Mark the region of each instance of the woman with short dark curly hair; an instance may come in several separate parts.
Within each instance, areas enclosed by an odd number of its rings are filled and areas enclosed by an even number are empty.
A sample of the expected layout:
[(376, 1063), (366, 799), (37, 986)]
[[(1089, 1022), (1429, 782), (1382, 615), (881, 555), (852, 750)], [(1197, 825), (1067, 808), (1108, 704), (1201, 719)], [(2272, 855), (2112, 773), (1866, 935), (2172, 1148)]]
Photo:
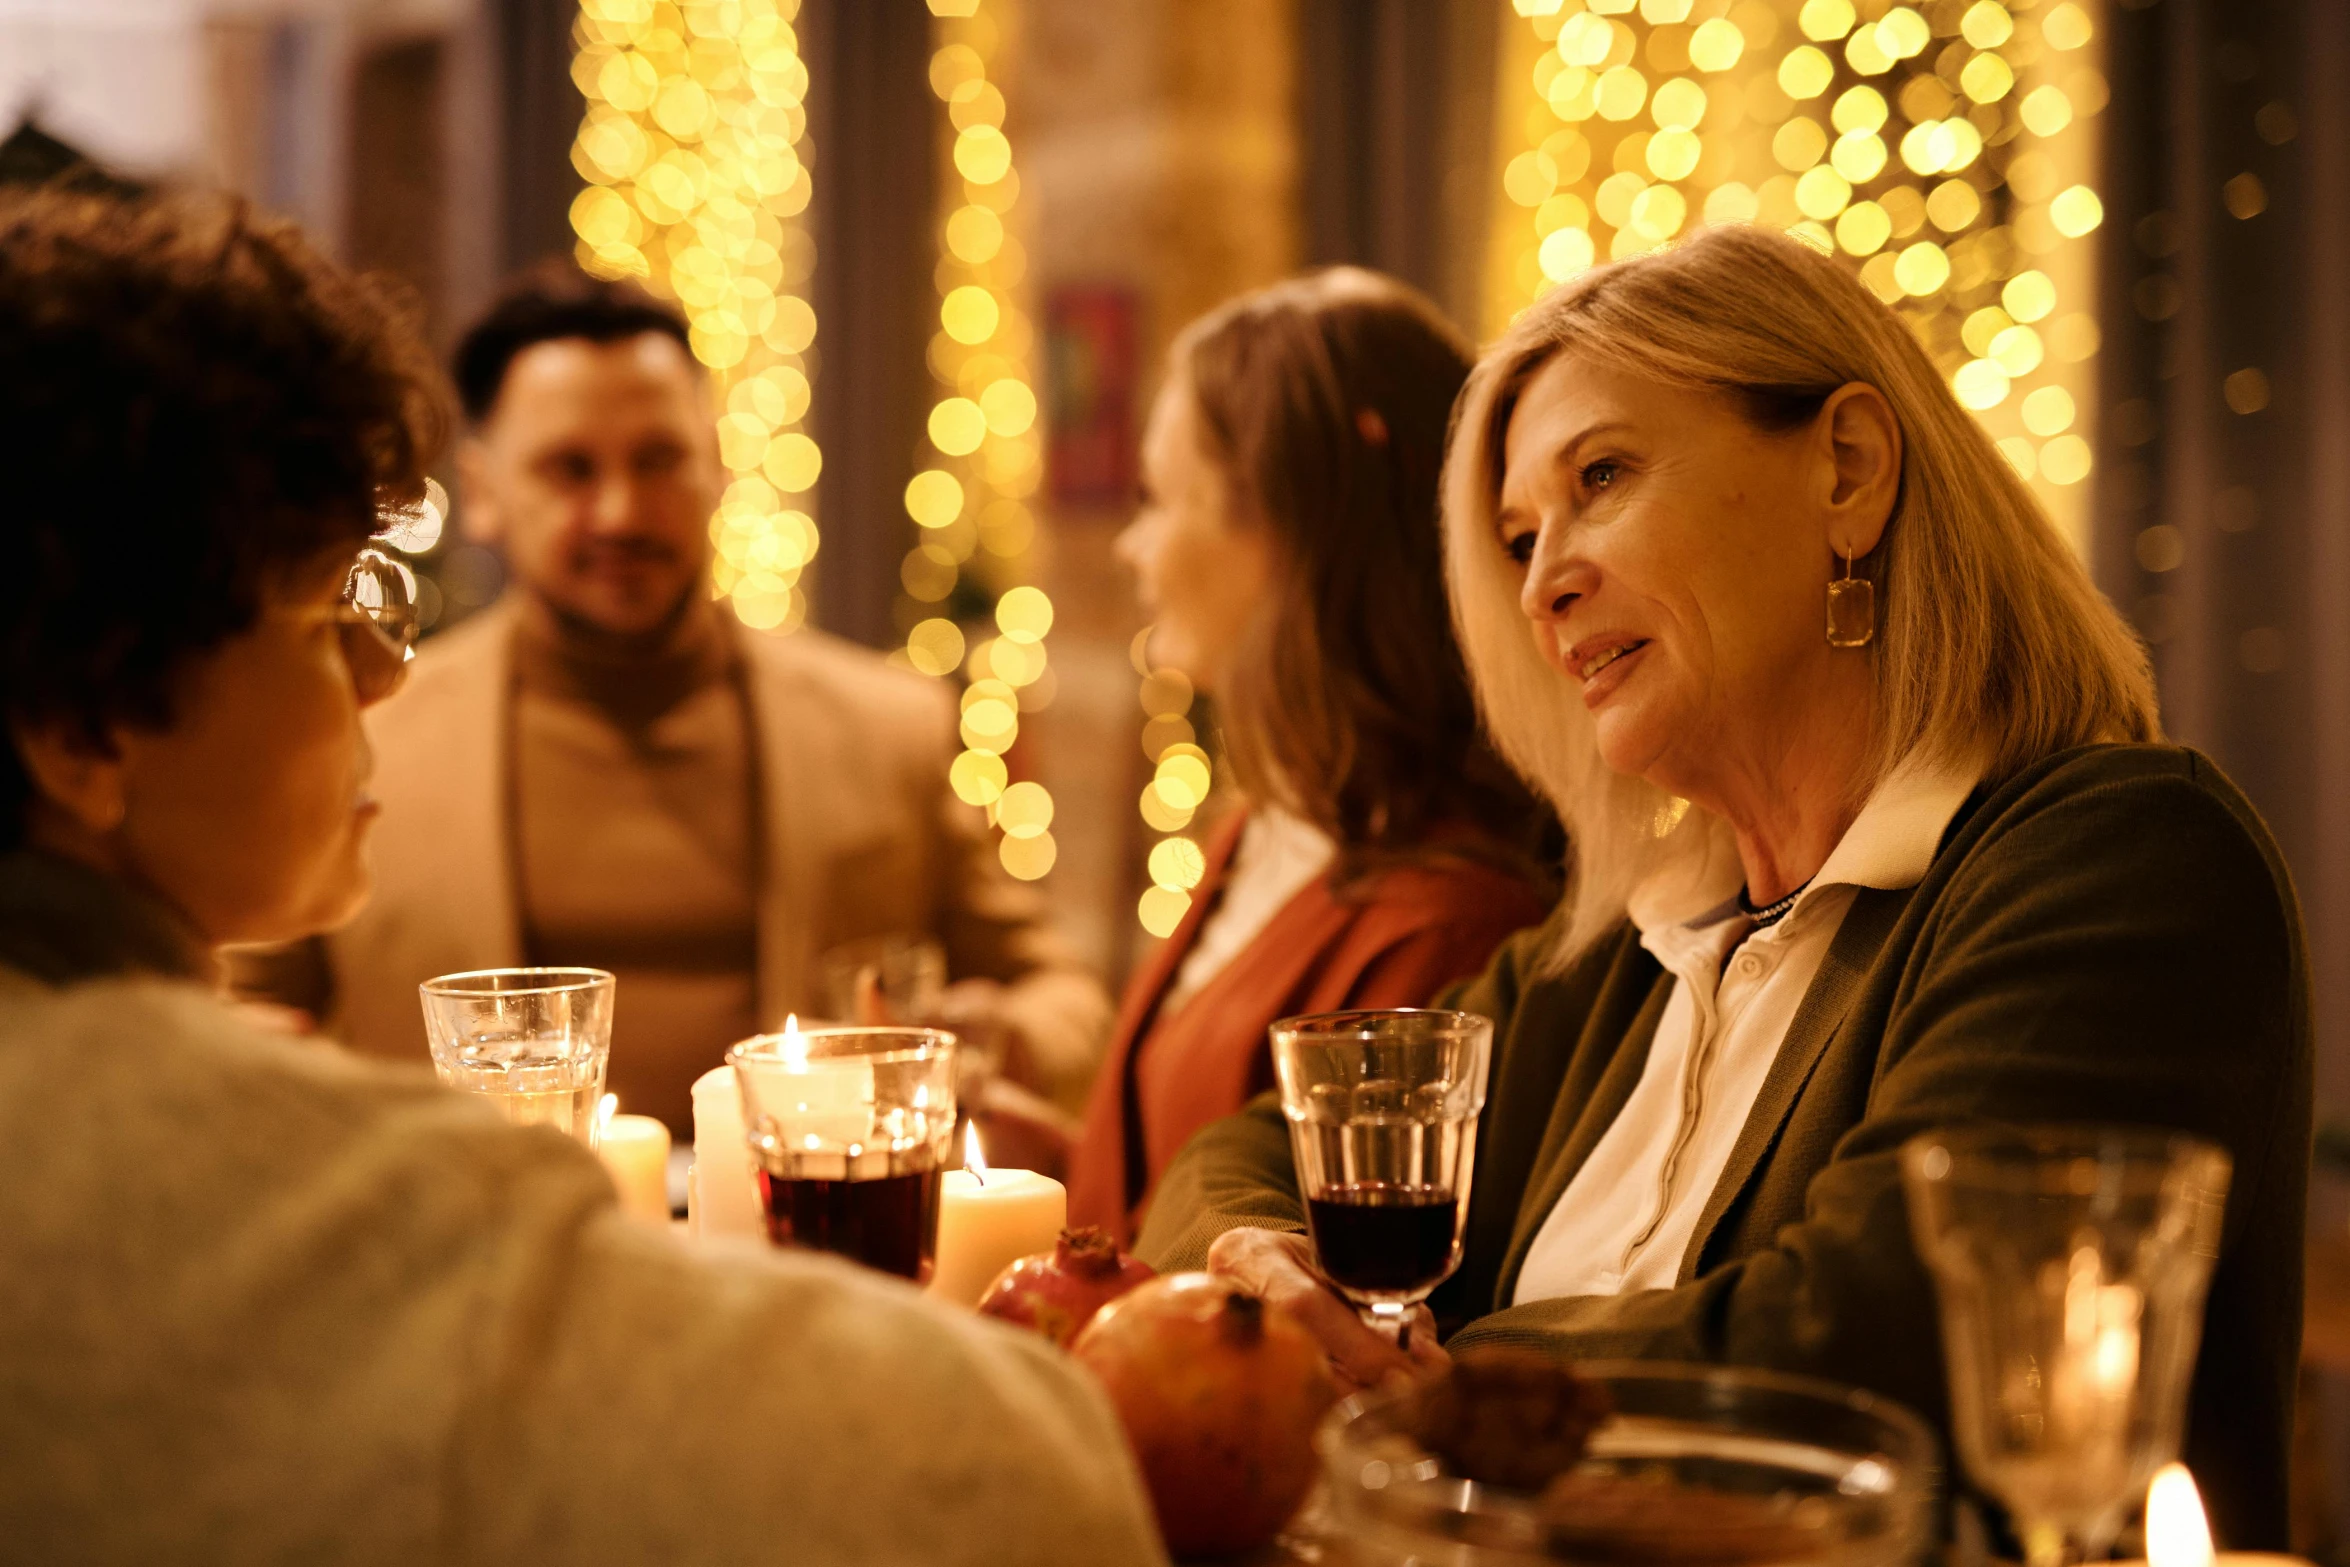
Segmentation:
[[(289, 591), (302, 590), (322, 656), (358, 624), (335, 616), (335, 595), (382, 507), (422, 497), (424, 462), (442, 436), (442, 402), (433, 369), (396, 300), (229, 206), (186, 210), (50, 196), (17, 203), (0, 224), (0, 432), (9, 492), (0, 514), (0, 695), (16, 744), (0, 748), (0, 845), (104, 836), (121, 870), (178, 904), (177, 912), (213, 941), (250, 940), (289, 920), (317, 927), (347, 918), (363, 894), (359, 753), (352, 736), (320, 733), (314, 750), (243, 777), (217, 796), (201, 787), (208, 774), (174, 746), (175, 718), (215, 695), (196, 670), (227, 644), (275, 629)], [(374, 685), (389, 690), (401, 651), (357, 638), (347, 650)], [(336, 821), (310, 866), (283, 863), (312, 846), (283, 827), (295, 818)], [(178, 847), (153, 812), (200, 816), (205, 830)]]
[(347, 916), (363, 895), (367, 759), (358, 718), (400, 675), (398, 569), (356, 558), (385, 503), (417, 496), (438, 424), (436, 385), (398, 310), (283, 227), (214, 200), (125, 205), (53, 195), (0, 200), (0, 713), (0, 1139), (15, 1161), (1, 1190), (0, 1501), (10, 1559), (91, 1562), (715, 1561), (1152, 1562), (1163, 1560), (1107, 1407), (1052, 1351), (810, 1254), (702, 1251), (623, 1214), (595, 1156), (546, 1128), (517, 1128), (424, 1075), (256, 1030), (204, 984), (219, 943), (300, 936)]

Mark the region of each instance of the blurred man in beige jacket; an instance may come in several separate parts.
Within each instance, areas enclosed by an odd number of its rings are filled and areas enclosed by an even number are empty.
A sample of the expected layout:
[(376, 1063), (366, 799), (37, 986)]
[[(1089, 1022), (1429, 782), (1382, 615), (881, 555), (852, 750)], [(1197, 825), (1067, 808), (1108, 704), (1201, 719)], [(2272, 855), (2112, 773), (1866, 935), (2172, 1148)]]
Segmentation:
[(724, 481), (705, 380), (677, 313), (632, 287), (542, 270), (513, 289), (461, 343), (455, 370), (471, 428), (460, 452), (461, 519), (472, 536), (502, 548), (513, 584), (499, 604), (423, 648), (402, 695), (369, 715), (382, 817), (375, 836), (376, 894), (363, 916), (328, 942), (307, 975), (280, 963), (268, 990), (322, 1012), (332, 1030), (363, 1051), (422, 1058), (417, 983), (441, 972), (529, 963), (603, 966), (621, 979), (609, 1084), (627, 1106), (689, 1130), (689, 1087), (736, 1039), (827, 1008), (821, 957), (833, 946), (879, 936), (931, 937), (944, 946), (959, 1012), (1004, 1027), (1019, 1075), (1064, 1101), (1081, 1095), (1110, 1012), (1106, 996), (1051, 935), (1041, 895), (1002, 872), (979, 816), (947, 787), (957, 716), (948, 690), (817, 631), (751, 632), (708, 593), (712, 518)]

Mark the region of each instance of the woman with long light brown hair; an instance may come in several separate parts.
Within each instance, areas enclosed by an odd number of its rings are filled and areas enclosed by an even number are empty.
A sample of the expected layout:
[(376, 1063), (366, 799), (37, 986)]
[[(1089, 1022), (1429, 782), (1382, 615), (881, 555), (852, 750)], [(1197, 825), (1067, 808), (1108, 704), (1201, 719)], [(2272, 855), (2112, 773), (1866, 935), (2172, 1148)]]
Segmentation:
[(1072, 1217), (1126, 1235), (1158, 1172), (1194, 1132), (1271, 1085), (1266, 1026), (1288, 1013), (1424, 1003), (1438, 988), (1478, 970), (1504, 935), (1540, 919), (1547, 904), (1537, 850), (1546, 815), (1482, 740), (1466, 671), (1449, 629), (1437, 517), (1437, 489), (1452, 402), (1471, 365), (1468, 347), (1429, 302), (1396, 282), (1356, 269), (1336, 269), (1243, 296), (1194, 324), (1177, 340), (1144, 445), (1144, 506), (1120, 544), (1157, 616), (1154, 651), (1215, 698), (1231, 775), (1248, 801), (1209, 840), (1207, 874), (1182, 925), (1134, 978), (1071, 1165)]
[[(1569, 823), (1573, 880), (1559, 911), (1448, 1002), (1496, 1020), (1495, 1056), (1461, 1268), (1431, 1303), (1449, 1346), (1512, 1343), (1559, 1355), (1720, 1361), (1829, 1375), (1948, 1418), (1935, 1295), (1911, 1240), (1896, 1152), (1913, 1133), (1970, 1124), (2116, 1122), (2191, 1134), (2221, 1146), (2235, 1165), (2190, 1405), (2185, 1454), (2232, 1545), (2282, 1548), (2312, 1104), (2308, 982), (2293, 888), (2259, 816), (2207, 757), (2163, 743), (2144, 651), (1899, 319), (1838, 265), (1786, 236), (1717, 227), (1670, 250), (1596, 269), (1537, 303), (1483, 358), (1464, 396), (1447, 475), (1447, 556), (1464, 647), (1495, 739)], [(1167, 1175), (1139, 1251), (1160, 1267), (1211, 1265), (1298, 1309), (1358, 1381), (1402, 1365), (1315, 1276), (1277, 1109), (1206, 1131)]]

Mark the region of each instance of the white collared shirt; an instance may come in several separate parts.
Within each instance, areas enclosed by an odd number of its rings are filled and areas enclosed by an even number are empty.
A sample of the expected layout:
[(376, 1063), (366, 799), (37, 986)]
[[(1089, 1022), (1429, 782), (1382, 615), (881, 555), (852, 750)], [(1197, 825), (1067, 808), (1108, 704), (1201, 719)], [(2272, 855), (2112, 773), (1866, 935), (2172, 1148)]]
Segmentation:
[(1191, 949), (1159, 1003), (1159, 1016), (1170, 1017), (1226, 968), (1300, 891), (1328, 870), (1336, 856), (1336, 842), (1310, 823), (1271, 805), (1252, 807), (1223, 880), (1218, 902), (1199, 928)]
[(1858, 888), (1908, 888), (1922, 879), (1953, 816), (1980, 779), (1980, 767), (1931, 765), (1912, 761), (1895, 769), (1876, 789), (1820, 870), (1780, 922), (1758, 930), (1735, 902), (1741, 873), (1733, 860), (1702, 883), (1643, 884), (1628, 908), (1643, 944), (1676, 979), (1637, 1085), (1536, 1234), (1519, 1275), (1513, 1302), (1668, 1288), (1675, 1283), (1705, 1207), (1757, 1100), (1767, 1074)]

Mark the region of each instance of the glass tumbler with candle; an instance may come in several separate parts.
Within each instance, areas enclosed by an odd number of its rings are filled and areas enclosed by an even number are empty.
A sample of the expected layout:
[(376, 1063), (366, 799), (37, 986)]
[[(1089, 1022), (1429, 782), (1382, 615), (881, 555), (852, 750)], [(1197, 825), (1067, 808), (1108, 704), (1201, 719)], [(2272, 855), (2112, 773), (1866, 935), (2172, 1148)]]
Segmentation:
[(1903, 1146), (1900, 1159), (1915, 1241), (1937, 1285), (1956, 1447), (1972, 1481), (2006, 1510), (2032, 1567), (2102, 1557), (2156, 1470), (2176, 1457), (2231, 1171), (2226, 1153), (2193, 1137), (2139, 1129), (1982, 1127), (1922, 1134)]
[(549, 1125), (595, 1147), (600, 1123), (596, 1113), (608, 1064), (615, 999), (615, 976), (598, 969), (537, 967), (475, 971), (439, 976), (419, 986), (430, 1051), (439, 1077), (451, 1087), (488, 1097), (515, 1125)]
[(1482, 1016), (1438, 1010), (1362, 1010), (1287, 1018), (1271, 1026), (1270, 1038), (1301, 1191), (1320, 1268), (1376, 1330), (1404, 1343), (1410, 1307), (1422, 1301), (1457, 1268), (1473, 1165), (1477, 1121), (1484, 1102), (1493, 1024)]
[(756, 1037), (733, 1047), (727, 1055), (740, 1087), (746, 1138), (753, 1154), (769, 1235), (776, 1244), (830, 1251), (917, 1282), (928, 1280), (935, 1256), (942, 1174), (954, 1157), (956, 1039), (941, 1030), (889, 1027), (822, 1027)]

